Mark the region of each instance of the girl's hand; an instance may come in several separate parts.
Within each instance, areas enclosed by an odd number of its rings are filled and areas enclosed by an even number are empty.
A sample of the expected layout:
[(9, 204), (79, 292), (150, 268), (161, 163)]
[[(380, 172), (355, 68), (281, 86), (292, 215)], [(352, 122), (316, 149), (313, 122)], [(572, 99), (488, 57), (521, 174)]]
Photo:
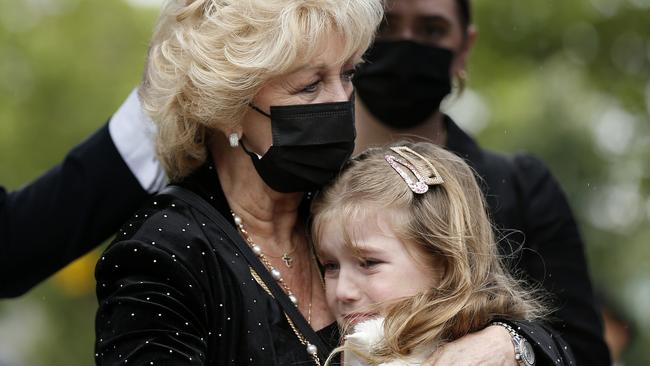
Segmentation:
[(480, 365), (485, 366), (517, 366), (514, 353), (514, 347), (511, 338), (511, 336), (505, 328), (500, 326), (490, 326), (478, 332), (472, 333), (445, 345), (433, 354), (422, 366), (444, 366), (459, 365), (476, 366)]

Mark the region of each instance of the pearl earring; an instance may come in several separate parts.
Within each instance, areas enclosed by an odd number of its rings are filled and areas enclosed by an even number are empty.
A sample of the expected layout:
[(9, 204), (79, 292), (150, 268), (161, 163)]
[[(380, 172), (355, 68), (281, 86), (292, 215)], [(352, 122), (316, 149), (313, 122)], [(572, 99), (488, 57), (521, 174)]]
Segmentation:
[(236, 133), (231, 133), (228, 138), (229, 140), (229, 145), (234, 148), (239, 146), (239, 135)]

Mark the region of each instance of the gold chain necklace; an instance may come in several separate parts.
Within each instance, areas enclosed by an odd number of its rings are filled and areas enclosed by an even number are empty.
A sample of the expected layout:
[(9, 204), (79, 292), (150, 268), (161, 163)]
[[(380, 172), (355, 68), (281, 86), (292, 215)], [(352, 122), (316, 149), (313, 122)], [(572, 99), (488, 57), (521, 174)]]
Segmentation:
[[(253, 249), (254, 251), (257, 250), (261, 252), (261, 248), (257, 245), (252, 242), (249, 235), (243, 227), (243, 223), (240, 217), (231, 211), (231, 213), (239, 230), (244, 236), (246, 240)], [(266, 257), (277, 258), (281, 258), (287, 268), (292, 268), (294, 259), (291, 255), (295, 252), (297, 246), (293, 245), (289, 250), (284, 252), (282, 256), (275, 256), (267, 254), (263, 255)], [(259, 256), (258, 252), (254, 253)]]
[(292, 255), (295, 251), (297, 246), (292, 243), (290, 250), (286, 251), (285, 250), (281, 256), (276, 256), (268, 254), (265, 255), (272, 258), (281, 258), (287, 268), (292, 268), (294, 260), (293, 256)]
[(292, 256), (290, 255), (295, 251), (295, 247), (288, 251), (284, 252), (282, 256), (278, 256), (268, 255), (266, 256), (273, 258), (281, 258), (287, 268), (292, 268), (292, 267), (294, 260)]
[[(293, 304), (298, 308), (298, 299), (292, 292), (282, 277), (281, 273), (274, 267), (266, 257), (259, 246), (252, 241), (249, 234), (245, 229), (242, 221), (240, 217), (231, 211), (235, 223), (238, 229), (252, 250), (264, 265), (271, 275), (286, 293)], [(286, 312), (284, 314), (292, 330), (298, 339), (306, 348), (307, 352), (317, 366), (321, 365), (318, 355), (318, 350), (316, 346), (308, 342), (306, 338), (297, 328)], [(310, 299), (308, 307), (308, 324), (311, 325), (311, 318), (313, 291), (312, 264), (310, 260), (309, 268), (310, 294)], [(258, 284), (272, 297), (274, 297), (266, 285), (253, 268), (249, 266), (251, 274)]]
[[(263, 252), (260, 246), (253, 242), (249, 234), (246, 230), (242, 220), (238, 215), (231, 211), (235, 223), (238, 229), (254, 253), (264, 265), (270, 273), (274, 280), (276, 280), (288, 296), (292, 303), (298, 308), (298, 300), (284, 280), (280, 271), (271, 264), (267, 257)], [(309, 309), (309, 313), (311, 313), (311, 300), (310, 298)], [(286, 261), (285, 261), (288, 267), (292, 267)], [(290, 258), (291, 262), (294, 260)], [(311, 263), (310, 268), (311, 270)]]
[[(321, 366), (320, 360), (318, 356), (318, 350), (316, 346), (310, 343), (306, 338), (297, 328), (294, 323), (286, 312), (283, 312), (288, 323), (301, 344), (306, 347), (307, 352), (317, 366)], [(269, 296), (274, 297), (273, 295), (264, 282), (253, 268), (249, 266), (250, 273), (259, 285), (266, 291)], [(310, 307), (310, 315), (311, 313), (311, 305)]]

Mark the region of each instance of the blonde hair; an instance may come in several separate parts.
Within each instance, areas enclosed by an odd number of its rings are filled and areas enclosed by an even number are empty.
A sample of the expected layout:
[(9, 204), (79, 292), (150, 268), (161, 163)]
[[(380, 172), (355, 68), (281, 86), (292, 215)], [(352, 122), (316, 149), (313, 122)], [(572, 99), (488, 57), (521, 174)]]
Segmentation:
[[(487, 214), (484, 198), (471, 168), (459, 157), (430, 143), (402, 143), (397, 145), (409, 147), (430, 161), (444, 180), (442, 184), (429, 186), (429, 191), (423, 194), (414, 194), (402, 178), (385, 160), (386, 155), (397, 155), (388, 148), (370, 149), (352, 159), (337, 179), (317, 197), (312, 205), (312, 234), (316, 248), (325, 223), (347, 228), (351, 221), (374, 216), (379, 212), (390, 212), (393, 230), (410, 252), (432, 270), (441, 272), (437, 286), (417, 295), (389, 304), (384, 323), (385, 338), (380, 347), (363, 356), (372, 364), (387, 362), (398, 355), (405, 356), (422, 344), (437, 346), (483, 328), (495, 319), (540, 319), (545, 313), (537, 291), (527, 290), (504, 269), (500, 261), (492, 226)], [(349, 238), (354, 235), (349, 233), (344, 237)], [(353, 247), (354, 243), (345, 243)]]
[(264, 83), (273, 78), (284, 75), (302, 66), (320, 52), (327, 38), (338, 34), (346, 42), (340, 60), (359, 59), (372, 41), (375, 31), (383, 16), (383, 0), (171, 0), (164, 6), (152, 38), (143, 81), (139, 92), (144, 109), (158, 125), (157, 153), (170, 178), (175, 180), (188, 175), (206, 160), (205, 141), (210, 130), (230, 131), (240, 123), (248, 105)]

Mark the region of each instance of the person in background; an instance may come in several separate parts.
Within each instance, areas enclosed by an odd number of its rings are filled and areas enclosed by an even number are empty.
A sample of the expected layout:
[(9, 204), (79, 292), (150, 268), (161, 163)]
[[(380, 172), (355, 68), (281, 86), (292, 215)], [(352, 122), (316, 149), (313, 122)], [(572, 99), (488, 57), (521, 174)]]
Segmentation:
[[(516, 256), (509, 262), (513, 270), (524, 273), (530, 282), (543, 286), (552, 296), (554, 310), (548, 323), (569, 343), (578, 365), (610, 365), (610, 357), (603, 336), (602, 320), (595, 303), (582, 238), (563, 191), (545, 165), (539, 160), (528, 155), (503, 156), (482, 148), (439, 109), (441, 101), (450, 94), (454, 78), (461, 89), (465, 82), (466, 66), (477, 35), (471, 19), (471, 4), (469, 0), (391, 0), (387, 2), (386, 14), (374, 45), (365, 56), (366, 62), (357, 72), (354, 81), (358, 98), (357, 119), (357, 152), (372, 146), (382, 146), (401, 138), (416, 138), (436, 143), (464, 158), (476, 172), (487, 200), (490, 216), (499, 230), (498, 236), (502, 254)], [(496, 339), (480, 332), (470, 339), (452, 343), (443, 348), (445, 360), (457, 359), (466, 360), (466, 349), (484, 353), (486, 364), (497, 348), (488, 346)], [(537, 347), (536, 336), (522, 328), (520, 333)], [(506, 335), (500, 342), (509, 342)], [(536, 347), (534, 352), (539, 353), (543, 350)]]

